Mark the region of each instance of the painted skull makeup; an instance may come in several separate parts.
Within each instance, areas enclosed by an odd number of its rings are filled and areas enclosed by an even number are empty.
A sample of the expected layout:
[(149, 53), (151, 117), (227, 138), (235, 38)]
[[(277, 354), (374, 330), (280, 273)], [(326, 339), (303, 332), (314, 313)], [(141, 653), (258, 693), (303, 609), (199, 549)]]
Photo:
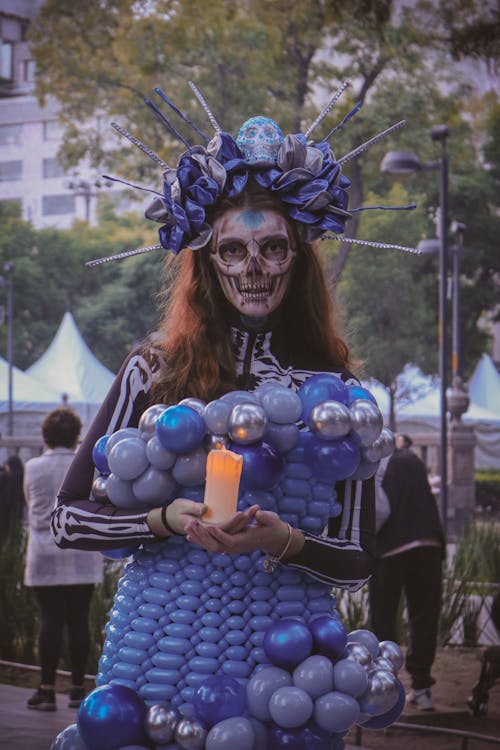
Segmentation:
[(286, 220), (277, 212), (270, 210), (231, 209), (214, 222), (214, 247), (211, 256), (219, 282), (226, 298), (239, 312), (250, 317), (264, 317), (278, 308), (285, 296), (296, 251), (292, 246), (290, 234)]

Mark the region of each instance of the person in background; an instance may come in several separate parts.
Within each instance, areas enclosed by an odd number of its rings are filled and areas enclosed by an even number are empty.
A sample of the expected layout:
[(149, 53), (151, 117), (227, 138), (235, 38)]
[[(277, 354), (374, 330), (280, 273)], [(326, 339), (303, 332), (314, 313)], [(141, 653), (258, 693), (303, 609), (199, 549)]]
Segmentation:
[(377, 486), (377, 505), (380, 497), (388, 499), (388, 512), (376, 535), (376, 567), (369, 585), (369, 592), (372, 629), (380, 640), (398, 641), (397, 618), (401, 597), (404, 591), (408, 613), (409, 627), (409, 640), (406, 656), (406, 668), (410, 675), (412, 688), (406, 700), (409, 704), (421, 710), (430, 711), (434, 709), (431, 688), (435, 681), (431, 675), (436, 649), (442, 585), (442, 563), (445, 551), (445, 539), (434, 495), (430, 487), (425, 464), (411, 449), (412, 442), (408, 435), (395, 435), (396, 450), (387, 463), (381, 482), (381, 489)]
[(84, 696), (84, 677), (89, 648), (89, 610), (95, 583), (102, 581), (102, 556), (97, 552), (57, 549), (50, 532), (50, 519), (59, 487), (74, 456), (82, 425), (79, 416), (68, 408), (58, 408), (47, 414), (42, 425), (42, 435), (47, 448), (41, 456), (28, 460), (25, 467), (24, 488), (28, 510), (28, 541), (25, 574), (25, 585), (33, 588), (40, 611), (39, 656), (41, 667), (41, 684), (27, 703), (28, 709), (56, 710), (55, 681), (65, 625), (67, 630), (72, 680), (73, 684), (69, 694), (69, 707), (78, 707)]
[(21, 459), (16, 455), (11, 455), (6, 461), (2, 468), (0, 475), (0, 550), (6, 540), (13, 525), (23, 519), (25, 510), (25, 500), (23, 492), (23, 482), (24, 468)]

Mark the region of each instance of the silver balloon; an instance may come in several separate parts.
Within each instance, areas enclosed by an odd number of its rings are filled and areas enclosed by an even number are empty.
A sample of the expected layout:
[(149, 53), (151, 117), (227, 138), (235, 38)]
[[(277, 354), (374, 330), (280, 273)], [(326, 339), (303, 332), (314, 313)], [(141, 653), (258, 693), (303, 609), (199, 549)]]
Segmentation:
[(383, 427), (383, 417), (377, 405), (371, 401), (366, 399), (356, 399), (350, 406), (351, 421), (353, 431), (357, 433), (363, 446), (371, 446), (379, 436)]
[(138, 428), (140, 437), (147, 442), (155, 433), (156, 429), (156, 422), (159, 416), (164, 412), (167, 407), (165, 404), (154, 404), (144, 411), (140, 418)]
[(349, 410), (345, 405), (337, 401), (325, 401), (318, 404), (311, 410), (308, 422), (311, 431), (315, 433), (318, 437), (326, 440), (339, 438), (348, 434), (351, 429), (351, 418)]
[(191, 398), (186, 398), (180, 401), (178, 405), (184, 405), (188, 406), (194, 410), (198, 413), (202, 415), (204, 411), (206, 405), (204, 401), (198, 398), (190, 397)]
[(105, 502), (108, 498), (106, 490), (106, 484), (107, 478), (103, 476), (99, 476), (93, 481), (92, 488), (92, 498), (98, 501)]
[(204, 446), (207, 451), (213, 450), (215, 449), (220, 450), (224, 448), (228, 448), (229, 444), (229, 439), (224, 435), (207, 434), (204, 439)]
[(370, 666), (372, 662), (372, 657), (367, 647), (360, 643), (352, 641), (347, 643), (345, 649), (347, 658), (357, 662), (364, 667)]
[(361, 712), (376, 716), (383, 714), (391, 710), (397, 702), (400, 693), (398, 679), (393, 671), (377, 668), (368, 670), (368, 688), (358, 699)]
[(362, 459), (356, 470), (349, 478), (351, 480), (366, 480), (370, 478), (376, 474), (379, 465), (379, 461), (372, 462), (368, 460), (364, 457), (364, 453), (365, 449), (362, 449)]
[(377, 441), (378, 442), (380, 441), (383, 451), (382, 458), (389, 457), (394, 452), (395, 448), (395, 440), (394, 435), (390, 429), (384, 428), (381, 433)]
[(378, 438), (373, 444), (365, 448), (362, 448), (361, 455), (362, 453), (362, 459), (371, 464), (374, 463), (379, 463), (382, 458), (383, 450)]
[(177, 709), (158, 704), (150, 707), (147, 711), (144, 723), (144, 729), (149, 739), (156, 744), (163, 745), (169, 743), (173, 740), (176, 728), (181, 718)]
[(388, 658), (380, 656), (374, 659), (372, 664), (373, 668), (377, 669), (381, 669), (388, 670), (394, 672), (396, 671), (392, 662)]
[(394, 670), (397, 672), (401, 669), (404, 663), (404, 655), (398, 644), (390, 640), (386, 640), (379, 643), (379, 655), (389, 660), (393, 665)]
[(262, 439), (266, 428), (267, 420), (267, 416), (265, 410), (259, 404), (249, 403), (242, 403), (234, 406), (229, 417), (229, 434), (232, 440), (241, 444), (249, 444), (257, 442)]
[(203, 750), (205, 747), (205, 742), (207, 735), (207, 731), (199, 721), (183, 717), (177, 725), (175, 732), (175, 740), (180, 746), (186, 750)]
[(393, 434), (389, 429), (384, 428), (377, 439), (373, 443), (373, 444), (363, 449), (363, 454), (368, 461), (379, 461), (383, 458), (388, 457), (394, 452), (395, 443)]

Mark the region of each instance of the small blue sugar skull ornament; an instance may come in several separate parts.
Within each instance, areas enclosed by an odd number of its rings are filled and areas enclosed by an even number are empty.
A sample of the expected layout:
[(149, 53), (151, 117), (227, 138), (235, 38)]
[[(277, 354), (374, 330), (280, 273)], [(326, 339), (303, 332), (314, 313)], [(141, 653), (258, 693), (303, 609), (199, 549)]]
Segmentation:
[(283, 134), (280, 128), (276, 122), (270, 118), (263, 116), (257, 116), (249, 119), (241, 127), (237, 137), (236, 142), (248, 163), (266, 162), (271, 163), (276, 163), (278, 151), (284, 140)]

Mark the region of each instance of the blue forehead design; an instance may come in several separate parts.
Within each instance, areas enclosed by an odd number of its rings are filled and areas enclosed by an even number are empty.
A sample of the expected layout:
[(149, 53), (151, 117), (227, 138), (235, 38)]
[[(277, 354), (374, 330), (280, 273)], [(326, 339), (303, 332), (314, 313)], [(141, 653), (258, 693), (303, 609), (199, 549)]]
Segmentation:
[(243, 222), (248, 229), (257, 229), (263, 222), (265, 218), (263, 213), (259, 211), (250, 209), (245, 209), (247, 210), (242, 211), (238, 219), (238, 220)]

